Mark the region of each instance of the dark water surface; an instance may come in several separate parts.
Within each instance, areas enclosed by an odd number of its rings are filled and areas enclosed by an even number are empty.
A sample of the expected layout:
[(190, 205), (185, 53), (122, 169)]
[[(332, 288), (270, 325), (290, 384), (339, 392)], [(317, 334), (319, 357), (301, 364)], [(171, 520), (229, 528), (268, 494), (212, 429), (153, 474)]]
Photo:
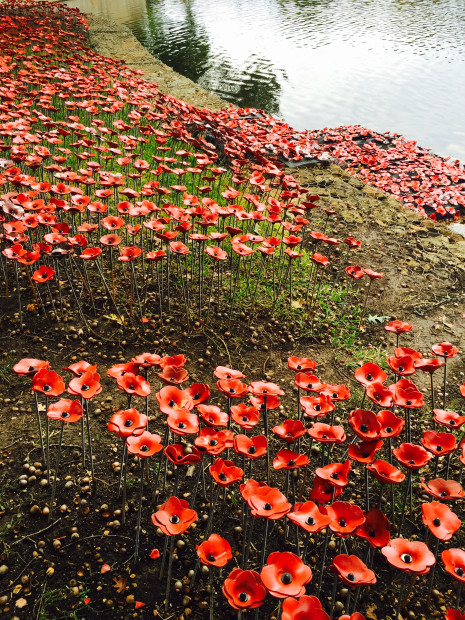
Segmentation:
[(283, 119), (297, 129), (315, 129), (350, 124), (360, 124), (379, 132), (396, 131), (441, 155), (465, 160), (465, 0), (73, 0), (69, 4), (82, 10), (109, 17), (130, 27), (134, 34), (151, 52), (177, 71), (238, 106), (260, 108)]

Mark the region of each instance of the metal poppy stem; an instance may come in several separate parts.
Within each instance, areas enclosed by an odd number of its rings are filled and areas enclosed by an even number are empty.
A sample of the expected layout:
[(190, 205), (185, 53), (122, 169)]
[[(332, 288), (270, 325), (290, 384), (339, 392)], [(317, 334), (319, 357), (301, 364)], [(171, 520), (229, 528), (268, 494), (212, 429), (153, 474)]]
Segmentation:
[(266, 552), (267, 540), (269, 528), (269, 520), (267, 517), (266, 520), (264, 534), (263, 546), (261, 558), (260, 567), (263, 567), (265, 563)]
[[(267, 401), (267, 397), (265, 396), (263, 397), (264, 403), (264, 428), (266, 440), (268, 441), (269, 430), (268, 429), (268, 416)], [(270, 481), (270, 456), (269, 445), (267, 445), (266, 457), (267, 471), (267, 483), (269, 487)]]
[(145, 461), (144, 457), (140, 462), (140, 481), (139, 496), (138, 513), (136, 530), (135, 553), (135, 563), (138, 563), (138, 558), (140, 541), (141, 523), (142, 501), (143, 495), (144, 479)]
[[(153, 499), (155, 500), (157, 494), (158, 486), (159, 479), (163, 464), (164, 460), (168, 460), (165, 453), (163, 449), (160, 453), (160, 457), (157, 474), (155, 479), (153, 495)], [(169, 438), (169, 427), (166, 425), (163, 443), (164, 446), (167, 446)]]
[(446, 379), (447, 361), (447, 357), (444, 357), (445, 364), (444, 365), (444, 373), (443, 392), (443, 408), (445, 411), (446, 407)]
[(123, 476), (122, 481), (122, 526), (125, 526), (126, 522), (126, 507), (127, 485), (127, 443), (124, 438), (124, 444), (122, 462), (122, 472)]
[(139, 313), (141, 320), (143, 316), (141, 301), (138, 287), (137, 285), (136, 276), (134, 264), (134, 261), (131, 261), (132, 278), (133, 282), (139, 309)]
[(214, 278), (216, 266), (216, 262), (217, 261), (213, 260), (213, 266), (211, 280), (209, 292), (209, 299), (208, 303), (207, 314), (205, 318), (205, 322), (207, 321), (210, 313), (211, 306), (212, 292), (213, 292)]
[(21, 301), (21, 297), (19, 281), (18, 266), (17, 261), (15, 261), (15, 267), (16, 285), (18, 301), (19, 313), (20, 325), (20, 329), (22, 329), (22, 314)]
[[(437, 561), (431, 566), (430, 575), (428, 590), (428, 593), (426, 601), (426, 605), (428, 606), (431, 595), (432, 589), (434, 582), (435, 570), (437, 565)], [(439, 547), (439, 538), (436, 538), (436, 540), (433, 552), (435, 559), (437, 560), (438, 547)]]
[(352, 280), (350, 280), (347, 287), (346, 292), (344, 299), (344, 300), (340, 315), (340, 318), (343, 318), (348, 299), (349, 297), (350, 291), (352, 284)]
[(59, 439), (58, 448), (55, 465), (55, 471), (52, 488), (51, 500), (48, 521), (51, 522), (52, 518), (53, 509), (56, 492), (57, 477), (58, 473), (58, 469), (61, 457), (62, 445), (65, 421), (62, 421)]
[[(323, 552), (323, 556), (319, 575), (318, 582), (317, 597), (319, 599), (322, 585), (323, 573), (326, 559), (327, 549), (329, 541), (330, 530), (329, 526), (326, 526), (326, 531)], [(331, 498), (330, 503), (332, 503), (334, 499), (335, 487), (332, 487)]]
[(210, 566), (210, 576), (209, 574), (210, 590), (210, 620), (214, 620), (214, 592), (213, 571), (213, 566)]
[(367, 513), (370, 509), (369, 487), (369, 473), (367, 468), (365, 465), (365, 483), (366, 503), (366, 511)]
[(259, 286), (260, 282), (261, 275), (264, 263), (265, 263), (265, 255), (262, 255), (261, 258), (258, 275), (257, 276), (255, 289), (253, 293), (250, 305), (250, 311), (251, 315), (252, 315), (255, 303), (255, 301)]
[(169, 556), (168, 569), (166, 589), (165, 600), (165, 604), (164, 608), (166, 614), (169, 609), (170, 583), (172, 572), (173, 551), (174, 549), (174, 536), (171, 536), (169, 552)]
[(400, 614), (401, 606), (403, 601), (403, 597), (406, 583), (406, 574), (404, 571), (401, 584), (401, 587), (396, 610), (394, 617), (394, 620), (400, 620)]
[(114, 296), (114, 284), (113, 287), (113, 295), (111, 292), (104, 276), (102, 269), (98, 260), (96, 260), (95, 263), (96, 265), (104, 285), (106, 291), (108, 295), (111, 299), (122, 324), (124, 320), (119, 309)]
[(406, 489), (404, 494), (401, 512), (401, 519), (399, 527), (398, 536), (400, 537), (401, 535), (404, 521), (405, 511), (407, 500), (408, 495), (411, 483), (412, 476), (412, 472), (413, 471), (409, 470), (407, 480)]
[(42, 428), (40, 416), (38, 397), (38, 392), (34, 391), (35, 402), (36, 408), (36, 414), (38, 426), (39, 435), (41, 451), (42, 452), (42, 456), (44, 463), (46, 462), (46, 458), (44, 446)]
[(46, 423), (46, 456), (47, 478), (47, 482), (50, 483), (50, 452), (49, 431), (49, 417), (47, 416), (48, 406), (48, 398), (49, 397), (45, 396), (45, 401)]
[(88, 401), (89, 400), (85, 399), (85, 412), (87, 432), (88, 445), (88, 449), (90, 462), (90, 466), (92, 482), (92, 496), (94, 495), (96, 490), (95, 481), (94, 468), (92, 450), (92, 446), (90, 428), (90, 424), (88, 406)]
[(200, 484), (200, 480), (203, 470), (203, 463), (201, 460), (199, 463), (197, 475), (194, 484), (194, 494), (192, 500), (192, 507), (193, 505), (194, 507), (197, 494)]
[[(330, 613), (330, 620), (334, 620), (333, 619), (335, 608), (335, 602), (337, 587), (337, 583), (338, 579), (337, 575), (334, 575), (333, 582), (331, 598)], [(336, 555), (340, 554), (342, 542), (342, 537), (340, 537), (338, 542)]]
[(64, 267), (67, 279), (77, 305), (79, 313), (88, 332), (90, 329), (84, 315), (78, 298), (68, 271), (66, 263), (66, 258), (64, 262)]
[(460, 612), (460, 606), (462, 587), (462, 581), (459, 581), (457, 590), (456, 603), (456, 607)]
[(241, 263), (241, 257), (239, 254), (238, 259), (238, 266), (236, 272), (233, 289), (231, 294), (230, 303), (231, 305), (229, 317), (228, 321), (228, 325), (230, 324), (234, 307), (235, 303), (235, 296), (237, 285), (239, 278)]
[[(433, 412), (435, 408), (434, 395), (434, 391), (433, 378), (433, 374), (431, 371), (430, 376), (431, 392), (432, 410)], [(436, 423), (435, 426), (436, 428)]]

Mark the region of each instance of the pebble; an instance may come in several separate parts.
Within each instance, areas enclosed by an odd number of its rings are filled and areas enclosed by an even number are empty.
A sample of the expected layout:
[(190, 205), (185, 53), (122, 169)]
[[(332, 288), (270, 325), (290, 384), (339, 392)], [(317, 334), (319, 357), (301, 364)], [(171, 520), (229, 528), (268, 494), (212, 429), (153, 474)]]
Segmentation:
[(9, 569), (7, 565), (4, 564), (0, 566), (0, 575), (4, 575)]

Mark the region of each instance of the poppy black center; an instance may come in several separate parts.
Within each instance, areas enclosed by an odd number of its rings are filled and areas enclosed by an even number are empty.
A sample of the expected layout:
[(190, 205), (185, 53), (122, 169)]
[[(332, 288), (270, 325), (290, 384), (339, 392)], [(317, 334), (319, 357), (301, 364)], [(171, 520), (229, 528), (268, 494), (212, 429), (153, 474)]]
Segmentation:
[(347, 523), (345, 519), (340, 519), (339, 521), (339, 525), (342, 527), (346, 527)]
[(178, 515), (172, 515), (169, 519), (170, 523), (175, 524), (179, 523), (180, 519)]
[(392, 433), (393, 431), (392, 427), (387, 427), (383, 430), (387, 433)]
[(228, 373), (226, 376), (227, 379), (231, 379), (232, 377), (233, 376)]
[(248, 450), (248, 453), (251, 454), (255, 454), (257, 450), (258, 449), (254, 446), (250, 446)]
[(263, 507), (264, 510), (271, 510), (272, 508), (272, 504), (268, 503), (266, 503)]
[(439, 495), (442, 497), (444, 497), (448, 495), (446, 491), (442, 491)]
[(407, 400), (406, 403), (407, 406), (409, 406), (413, 403), (409, 400)]
[(455, 573), (459, 576), (462, 577), (465, 573), (463, 569), (464, 568), (458, 567), (455, 569)]
[(221, 481), (226, 481), (227, 479), (227, 477), (225, 473), (223, 472), (221, 472), (218, 477)]
[(440, 445), (439, 444), (436, 448), (437, 451), (439, 452), (443, 450), (443, 447)]
[(179, 461), (182, 460), (182, 456), (181, 455), (177, 455), (176, 459)]
[(281, 576), (281, 580), (283, 584), (288, 585), (292, 583), (292, 575), (289, 573), (285, 573)]
[(339, 479), (339, 474), (336, 472), (335, 472), (331, 474), (331, 478), (336, 479), (336, 480)]
[(186, 425), (182, 422), (181, 422), (177, 424), (178, 428), (182, 429), (186, 428)]
[(355, 581), (355, 575), (352, 573), (350, 573), (346, 575), (346, 578), (350, 581)]
[(289, 432), (285, 435), (288, 437), (292, 437), (292, 435), (293, 437), (292, 432)]
[(246, 593), (244, 592), (240, 592), (238, 596), (239, 601), (244, 602), (248, 601), (249, 597), (250, 596)]
[(333, 397), (334, 399), (338, 397), (338, 393), (336, 392), (335, 391), (332, 395), (332, 399)]
[(149, 446), (148, 446), (144, 444), (140, 447), (140, 451), (145, 452), (149, 450)]
[(315, 523), (315, 519), (313, 517), (309, 516), (306, 520), (305, 523), (309, 525), (314, 525)]
[(381, 398), (379, 394), (376, 394), (375, 396), (375, 400), (378, 401), (380, 401)]
[(325, 434), (323, 434), (322, 437), (322, 439), (327, 439), (328, 436)]
[(367, 374), (366, 377), (367, 380), (369, 381), (373, 381), (373, 375), (371, 374)]
[(200, 398), (200, 394), (199, 393), (195, 393), (193, 397), (193, 400), (198, 400)]
[(362, 424), (360, 427), (360, 431), (363, 433), (366, 433), (368, 430), (368, 428), (366, 424)]
[(455, 420), (451, 419), (450, 421), (449, 419), (449, 424), (453, 426), (454, 425), (456, 424)]
[(213, 554), (209, 554), (207, 557), (207, 560), (210, 562), (214, 562), (216, 559), (214, 555)]
[(370, 530), (368, 533), (371, 538), (373, 538), (377, 535), (376, 534), (375, 530)]
[[(87, 384), (83, 384), (81, 389), (83, 390), (81, 391), (87, 391), (89, 390), (89, 386)], [(132, 389), (131, 387), (130, 389)]]
[(130, 384), (128, 387), (129, 390), (135, 390), (135, 388), (134, 384)]
[(312, 383), (308, 383), (307, 387), (308, 389), (312, 389), (313, 385)]
[(216, 446), (218, 443), (219, 442), (215, 439), (211, 439), (209, 442), (209, 445), (212, 446)]
[(68, 418), (70, 417), (70, 413), (66, 411), (63, 411), (61, 415), (62, 418)]
[(231, 393), (235, 393), (235, 389), (234, 388), (230, 388), (229, 391)]
[(413, 560), (412, 556), (406, 553), (405, 553), (401, 555), (401, 560), (405, 563), (411, 563)]
[(433, 525), (437, 527), (440, 526), (441, 523), (439, 518), (435, 518), (433, 521)]
[(362, 455), (363, 458), (368, 458), (370, 455), (370, 453), (368, 452), (363, 452)]
[(51, 391), (51, 386), (47, 384), (43, 386), (43, 391), (45, 392), (47, 392)]
[(248, 417), (247, 416), (243, 416), (242, 419), (242, 421), (246, 422), (248, 421)]
[(175, 402), (174, 400), (170, 400), (168, 403), (169, 408), (170, 407), (174, 407), (175, 406)]
[(314, 406), (314, 410), (316, 411), (320, 411), (321, 409), (321, 405), (317, 404)]
[(409, 464), (413, 465), (414, 463), (415, 465), (415, 462), (412, 458), (409, 462)]
[(289, 467), (294, 467), (296, 463), (295, 462), (294, 460), (290, 460), (290, 462), (289, 460), (287, 464), (288, 466)]
[(404, 371), (404, 367), (403, 366), (399, 366), (398, 369), (399, 372), (403, 372)]
[(299, 371), (302, 367), (299, 363), (296, 367)]
[(32, 372), (35, 371), (35, 367), (34, 366), (30, 366), (28, 370), (28, 372)]
[(126, 421), (125, 419), (124, 426), (127, 427), (131, 427), (133, 425), (133, 421), (128, 419)]

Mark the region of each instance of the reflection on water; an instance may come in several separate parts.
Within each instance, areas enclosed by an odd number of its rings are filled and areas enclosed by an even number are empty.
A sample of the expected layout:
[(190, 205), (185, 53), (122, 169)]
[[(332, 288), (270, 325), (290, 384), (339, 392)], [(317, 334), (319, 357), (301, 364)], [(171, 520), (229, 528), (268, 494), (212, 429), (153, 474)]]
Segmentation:
[(126, 23), (145, 46), (169, 66), (239, 106), (258, 107), (282, 117), (297, 129), (354, 124), (361, 124), (378, 131), (396, 131), (439, 153), (465, 160), (465, 114), (462, 107), (465, 96), (465, 2), (461, 0), (256, 0), (102, 0), (73, 0), (72, 5)]

